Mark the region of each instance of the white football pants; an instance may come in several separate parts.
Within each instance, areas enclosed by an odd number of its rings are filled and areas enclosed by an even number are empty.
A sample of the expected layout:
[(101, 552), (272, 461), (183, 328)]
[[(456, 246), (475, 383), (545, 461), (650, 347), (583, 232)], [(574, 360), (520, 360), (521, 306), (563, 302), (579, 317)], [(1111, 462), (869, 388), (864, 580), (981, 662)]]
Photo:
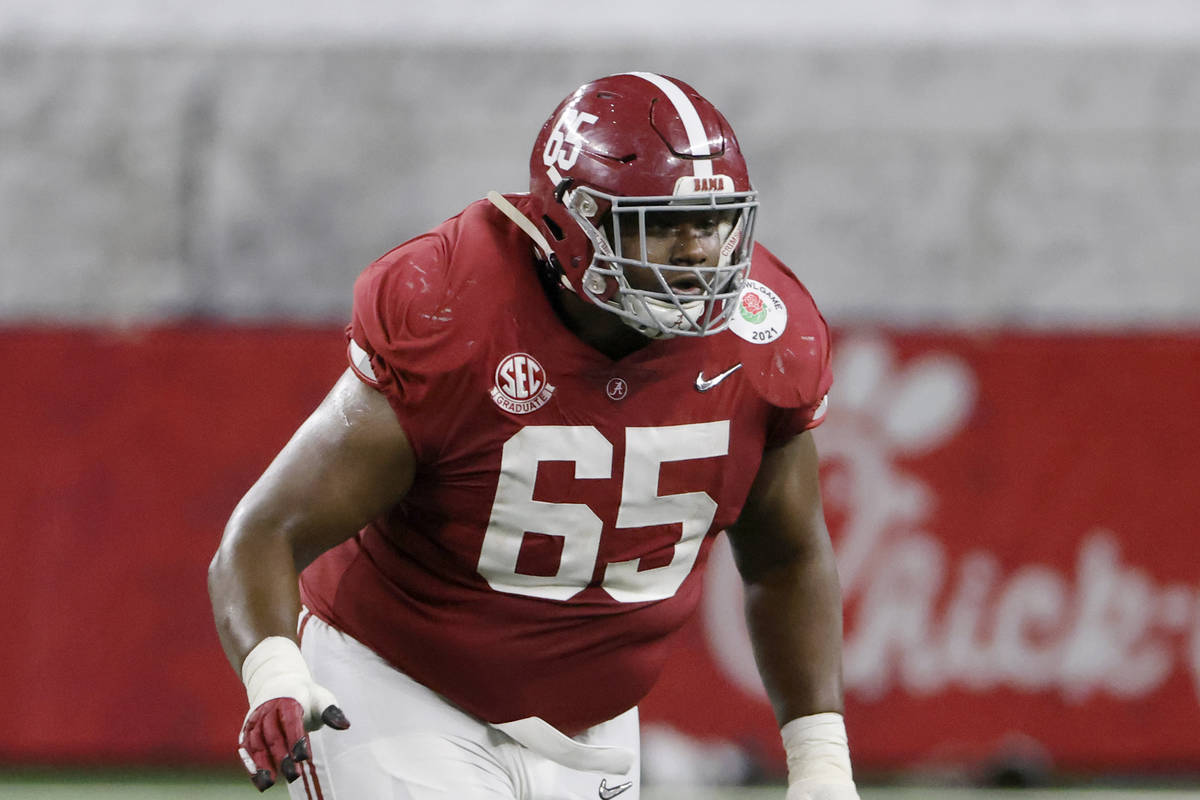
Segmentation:
[[(514, 740), (507, 734), (450, 704), (442, 697), (395, 669), (364, 645), (312, 615), (305, 615), (300, 648), (316, 680), (334, 693), (352, 725), (346, 732), (323, 728), (310, 734), (312, 760), (301, 763), (303, 776), (288, 787), (292, 800), (614, 800), (639, 799), (639, 727), (636, 707), (563, 743), (591, 745), (583, 749), (622, 748), (632, 752), (632, 766), (628, 774), (606, 773), (571, 768)], [(555, 747), (544, 748), (515, 730), (526, 743), (554, 755)]]

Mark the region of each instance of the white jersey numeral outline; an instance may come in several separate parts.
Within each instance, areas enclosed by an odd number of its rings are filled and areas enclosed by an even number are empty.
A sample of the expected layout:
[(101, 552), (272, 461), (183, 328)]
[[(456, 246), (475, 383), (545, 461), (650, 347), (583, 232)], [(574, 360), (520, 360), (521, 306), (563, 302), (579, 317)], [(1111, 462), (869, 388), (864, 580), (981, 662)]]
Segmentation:
[[(544, 502), (532, 498), (540, 461), (573, 461), (577, 480), (600, 480), (612, 478), (613, 446), (594, 426), (526, 426), (504, 444), (499, 481), (478, 564), (478, 571), (496, 591), (565, 602), (585, 589), (594, 574), (604, 522), (587, 504)], [(662, 463), (724, 456), (728, 454), (729, 420), (711, 422), (672, 426), (627, 428), (621, 499), (616, 518), (617, 536), (630, 529), (679, 524), (682, 531), (669, 564), (639, 571), (641, 557), (606, 565), (601, 587), (618, 602), (648, 602), (672, 597), (693, 569), (702, 541), (716, 515), (718, 504), (704, 491), (665, 495), (656, 494)], [(517, 573), (517, 562), (526, 533), (540, 533), (562, 539), (562, 553), (556, 574), (549, 576)]]

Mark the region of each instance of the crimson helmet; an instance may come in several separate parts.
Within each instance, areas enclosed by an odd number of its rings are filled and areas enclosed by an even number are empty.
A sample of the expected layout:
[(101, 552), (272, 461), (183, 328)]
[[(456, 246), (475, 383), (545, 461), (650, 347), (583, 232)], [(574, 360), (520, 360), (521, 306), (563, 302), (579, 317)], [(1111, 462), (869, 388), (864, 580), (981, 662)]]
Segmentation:
[[(535, 141), (530, 163), (534, 218), (546, 257), (560, 270), (562, 284), (586, 299), (615, 314), (647, 336), (706, 335), (725, 329), (750, 267), (757, 201), (737, 139), (725, 117), (707, 100), (682, 81), (654, 73), (636, 72), (604, 77), (581, 86), (555, 109)], [(672, 224), (670, 215), (712, 211), (712, 224), (720, 237), (720, 253), (717, 265), (655, 263), (647, 260), (647, 214), (655, 225)], [(649, 290), (632, 287), (624, 272), (627, 266), (649, 268), (659, 285)], [(690, 289), (683, 293), (672, 292), (671, 281), (687, 280)], [(622, 252), (622, 239), (633, 241), (641, 242), (637, 252)]]

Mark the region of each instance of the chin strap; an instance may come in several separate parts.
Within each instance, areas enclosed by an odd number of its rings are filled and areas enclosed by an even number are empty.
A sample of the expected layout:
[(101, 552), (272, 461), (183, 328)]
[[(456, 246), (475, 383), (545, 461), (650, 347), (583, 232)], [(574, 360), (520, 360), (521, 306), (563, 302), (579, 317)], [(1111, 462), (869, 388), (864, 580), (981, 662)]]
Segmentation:
[[(486, 199), (530, 237), (541, 252), (543, 260), (553, 264), (557, 264), (557, 260), (548, 241), (534, 223), (506, 198), (495, 190), (491, 190), (486, 194)], [(568, 278), (560, 269), (561, 281), (566, 288), (573, 290)]]

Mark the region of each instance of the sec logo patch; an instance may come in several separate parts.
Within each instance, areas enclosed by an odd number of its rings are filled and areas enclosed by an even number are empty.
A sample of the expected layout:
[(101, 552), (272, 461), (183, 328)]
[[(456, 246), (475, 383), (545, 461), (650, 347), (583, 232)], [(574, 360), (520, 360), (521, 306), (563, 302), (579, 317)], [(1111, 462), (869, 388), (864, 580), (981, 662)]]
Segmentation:
[(533, 412), (545, 405), (553, 394), (555, 387), (548, 382), (544, 369), (532, 355), (523, 352), (508, 355), (500, 361), (495, 372), (494, 385), (490, 392), (493, 401), (503, 410), (516, 414), (525, 414)]

